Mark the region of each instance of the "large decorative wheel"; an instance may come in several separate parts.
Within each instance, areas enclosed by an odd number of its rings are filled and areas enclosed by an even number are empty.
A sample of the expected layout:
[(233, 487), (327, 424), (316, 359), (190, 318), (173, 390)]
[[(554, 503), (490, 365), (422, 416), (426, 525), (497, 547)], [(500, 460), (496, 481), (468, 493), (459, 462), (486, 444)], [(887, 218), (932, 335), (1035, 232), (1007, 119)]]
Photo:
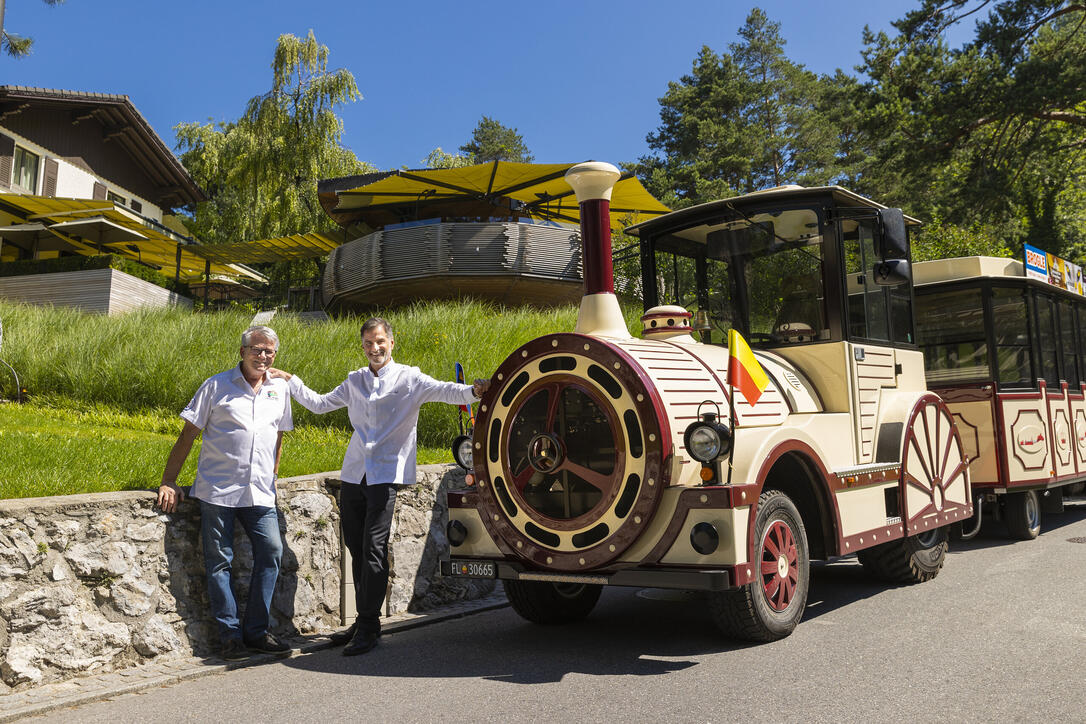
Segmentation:
[(724, 633), (734, 638), (751, 641), (771, 641), (785, 637), (795, 629), (803, 615), (810, 582), (808, 544), (801, 516), (790, 498), (780, 491), (770, 490), (760, 495), (755, 522), (755, 535), (758, 572), (753, 581), (737, 589), (713, 594), (710, 599), (713, 618)]
[(968, 472), (968, 463), (958, 431), (946, 405), (934, 394), (926, 394), (915, 404), (907, 422), (902, 454), (901, 491), (901, 515), (906, 535), (913, 535), (966, 518), (972, 513)]
[(654, 389), (646, 385), (635, 364), (618, 348), (599, 339), (578, 335), (561, 334), (533, 340), (512, 355), (496, 372), (497, 392), (492, 389), (480, 409), (475, 441), (475, 461), (480, 503), (488, 531), (510, 552), (544, 568), (583, 572), (610, 562), (623, 553), (647, 525), (667, 482), (663, 461), (670, 452), (671, 435)]

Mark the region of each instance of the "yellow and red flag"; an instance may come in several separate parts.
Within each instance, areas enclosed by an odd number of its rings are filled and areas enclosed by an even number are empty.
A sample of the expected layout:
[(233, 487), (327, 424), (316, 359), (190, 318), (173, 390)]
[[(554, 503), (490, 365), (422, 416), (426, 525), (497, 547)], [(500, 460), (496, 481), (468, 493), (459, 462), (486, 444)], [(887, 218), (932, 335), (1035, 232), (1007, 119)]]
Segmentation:
[(750, 348), (742, 336), (734, 329), (730, 329), (728, 333), (729, 362), (728, 375), (728, 383), (742, 394), (749, 404), (753, 406), (757, 401), (768, 383), (768, 376), (754, 356)]

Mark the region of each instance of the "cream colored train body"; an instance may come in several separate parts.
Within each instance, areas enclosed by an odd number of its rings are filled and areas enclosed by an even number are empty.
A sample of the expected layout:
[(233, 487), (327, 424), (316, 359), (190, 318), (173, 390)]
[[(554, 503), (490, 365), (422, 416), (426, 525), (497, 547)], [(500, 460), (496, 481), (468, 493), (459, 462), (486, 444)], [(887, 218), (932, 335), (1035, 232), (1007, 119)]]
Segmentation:
[[(659, 277), (653, 260), (663, 247), (686, 252), (697, 267), (697, 306), (744, 327), (769, 383), (751, 403), (728, 386), (729, 348), (713, 342), (713, 314), (699, 313), (697, 324), (685, 307), (658, 304), (650, 292), (639, 338), (628, 334), (610, 286), (609, 249), (592, 251), (602, 234), (583, 222), (586, 293), (575, 332), (540, 336), (512, 352), (496, 372), (480, 408), (472, 444), (472, 489), (449, 494), (450, 575), (501, 577), (514, 608), (528, 619), (549, 624), (588, 615), (603, 584), (707, 590), (718, 625), (731, 636), (766, 641), (789, 634), (803, 614), (811, 560), (860, 552), (863, 563), (886, 578), (916, 582), (935, 576), (946, 552), (945, 526), (972, 515), (968, 468), (956, 427), (943, 402), (925, 390), (923, 358), (913, 343), (856, 334), (856, 304), (881, 308), (865, 295), (881, 294), (890, 310), (897, 302), (881, 287), (855, 289), (854, 262), (864, 277), (873, 263), (885, 264), (893, 238), (877, 259), (852, 258), (844, 242), (864, 224), (874, 230), (893, 211), (834, 187), (826, 189), (781, 189), (676, 212), (631, 230), (641, 236), (645, 289)], [(786, 289), (767, 289), (775, 265), (794, 270), (805, 265), (818, 270), (813, 314), (802, 320)], [(709, 261), (719, 262), (731, 279), (730, 297), (748, 316), (731, 313), (711, 297)], [(585, 218), (598, 217), (599, 191), (580, 189), (602, 165), (590, 165), (573, 184)], [(718, 448), (687, 445), (694, 430), (720, 443)], [(765, 230), (769, 241), (742, 237), (738, 229)], [(772, 313), (756, 310), (752, 301), (765, 298)], [(594, 259), (609, 263), (602, 272), (589, 263)]]

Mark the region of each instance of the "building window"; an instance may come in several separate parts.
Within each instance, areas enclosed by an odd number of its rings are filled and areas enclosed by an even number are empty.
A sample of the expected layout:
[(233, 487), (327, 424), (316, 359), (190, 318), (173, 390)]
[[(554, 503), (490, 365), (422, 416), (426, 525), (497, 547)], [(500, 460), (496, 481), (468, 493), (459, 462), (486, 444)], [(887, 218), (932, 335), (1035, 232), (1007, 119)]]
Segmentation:
[(107, 191), (107, 200), (114, 202), (119, 205), (124, 206), (127, 204), (127, 199), (112, 191)]
[(130, 208), (137, 213), (142, 213), (142, 203), (134, 199), (131, 201)]
[(37, 183), (40, 160), (39, 156), (19, 146), (15, 146), (13, 184), (17, 187), (35, 194), (37, 188)]

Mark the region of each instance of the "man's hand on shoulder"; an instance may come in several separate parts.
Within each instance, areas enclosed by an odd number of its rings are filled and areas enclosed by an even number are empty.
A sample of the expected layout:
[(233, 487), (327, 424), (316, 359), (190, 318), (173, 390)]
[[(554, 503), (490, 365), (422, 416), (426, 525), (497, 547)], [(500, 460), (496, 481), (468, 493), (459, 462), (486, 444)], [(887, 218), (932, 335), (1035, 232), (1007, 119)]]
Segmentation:
[(158, 496), (157, 503), (161, 510), (168, 513), (174, 512), (178, 509), (180, 502), (184, 500), (185, 495), (182, 489), (174, 483), (164, 483), (160, 485)]
[(271, 378), (276, 379), (282, 379), (288, 381), (292, 378), (291, 374), (279, 369), (275, 368), (268, 368), (267, 372)]
[(478, 378), (473, 381), (473, 393), (476, 398), (481, 398), (488, 390), (490, 386), (490, 380)]

